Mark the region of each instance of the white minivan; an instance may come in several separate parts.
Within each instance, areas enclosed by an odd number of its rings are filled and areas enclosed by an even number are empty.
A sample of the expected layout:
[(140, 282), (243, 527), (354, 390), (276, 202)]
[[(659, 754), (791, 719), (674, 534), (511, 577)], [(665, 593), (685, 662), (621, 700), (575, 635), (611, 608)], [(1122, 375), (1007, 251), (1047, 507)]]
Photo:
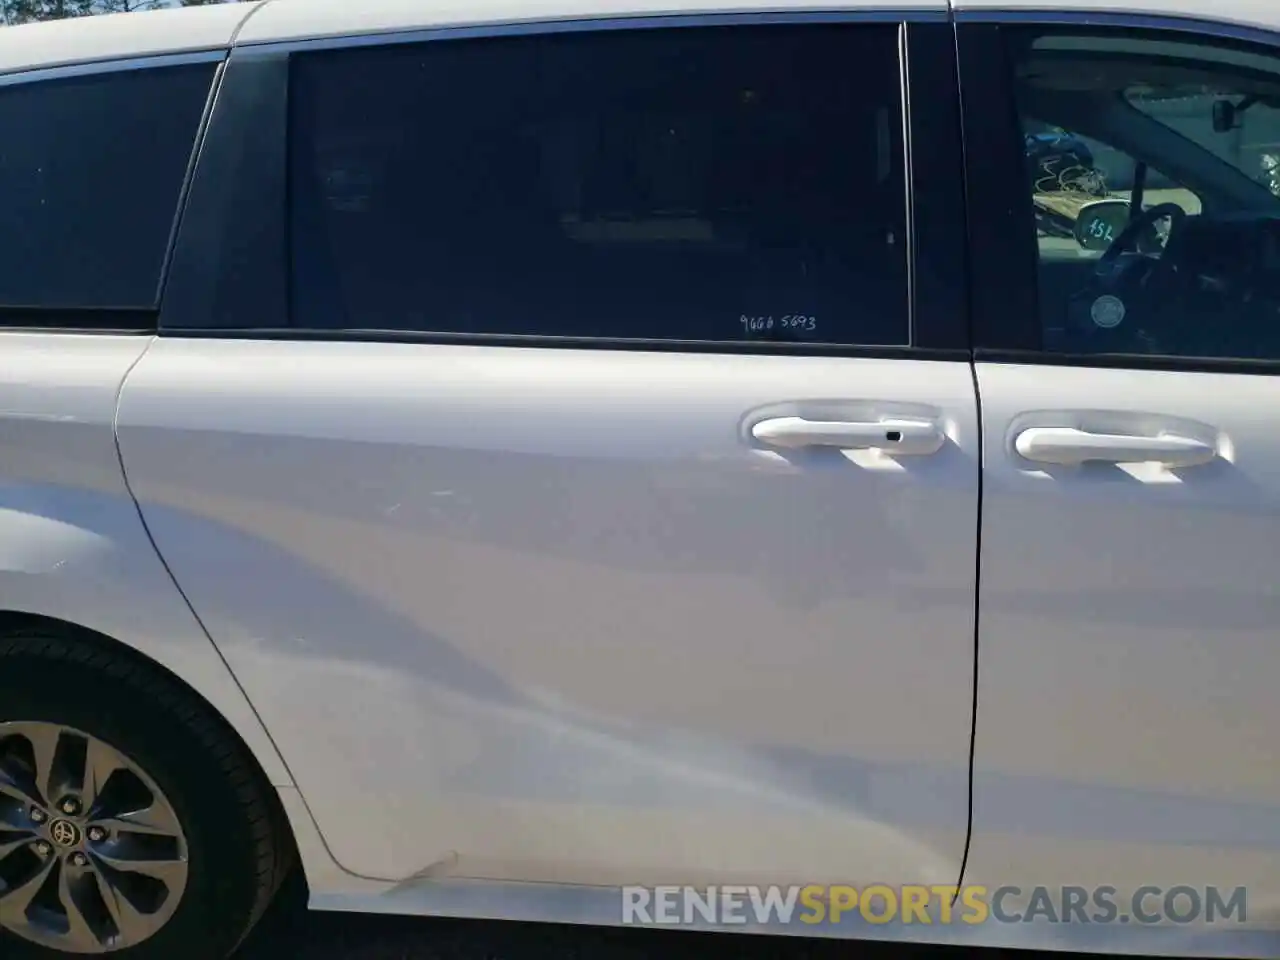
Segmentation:
[(0, 29), (0, 954), (8, 960), (116, 953), (122, 960), (221, 960), (233, 952), (297, 862), (314, 908), (1188, 956), (1280, 957), (1280, 5), (1268, 0), (893, 0), (271, 0)]

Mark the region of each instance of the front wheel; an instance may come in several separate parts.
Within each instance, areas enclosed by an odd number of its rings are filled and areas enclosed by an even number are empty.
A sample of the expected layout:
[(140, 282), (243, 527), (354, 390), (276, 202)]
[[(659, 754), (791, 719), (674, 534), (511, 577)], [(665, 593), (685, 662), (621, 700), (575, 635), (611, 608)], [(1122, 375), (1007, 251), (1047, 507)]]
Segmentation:
[(292, 850), (269, 792), (236, 739), (200, 702), (157, 669), (71, 635), (32, 630), (0, 637), (0, 955), (9, 960), (40, 960), (106, 954), (117, 960), (224, 960), (256, 921), (280, 884)]

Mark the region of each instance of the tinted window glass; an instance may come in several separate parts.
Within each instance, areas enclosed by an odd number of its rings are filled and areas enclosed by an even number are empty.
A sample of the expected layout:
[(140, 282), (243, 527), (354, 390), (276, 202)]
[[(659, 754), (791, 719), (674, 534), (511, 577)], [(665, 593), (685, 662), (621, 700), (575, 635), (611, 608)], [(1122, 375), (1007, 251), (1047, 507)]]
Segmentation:
[(253, 51), (234, 53), (227, 62), (182, 215), (180, 229), (165, 282), (161, 327), (168, 329), (267, 329), (287, 326), (287, 232), (285, 227), (288, 63), (287, 54)]
[(126, 71), (0, 86), (0, 233), (6, 241), (0, 270), (0, 307), (153, 307), (179, 196), (215, 68), (211, 63)]
[(294, 60), (291, 95), (293, 322), (312, 327), (723, 341), (748, 340), (898, 344), (908, 342), (908, 299), (899, 75), (895, 27), (861, 25), (617, 31), (449, 41), (304, 54)]
[(1045, 32), (1015, 31), (1015, 90), (1022, 127), (1037, 236), (1039, 301), (1045, 350), (1078, 353), (1126, 353), (1213, 358), (1280, 359), (1280, 109), (1280, 58), (1256, 49), (1175, 34), (1134, 31)]

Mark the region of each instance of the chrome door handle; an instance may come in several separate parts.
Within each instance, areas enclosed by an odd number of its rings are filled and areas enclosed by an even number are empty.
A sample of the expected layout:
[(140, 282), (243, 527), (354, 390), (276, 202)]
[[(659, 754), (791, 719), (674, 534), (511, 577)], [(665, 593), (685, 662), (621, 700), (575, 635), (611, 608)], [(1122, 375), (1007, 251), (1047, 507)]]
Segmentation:
[(892, 418), (875, 421), (812, 421), (799, 417), (780, 417), (761, 421), (753, 426), (752, 434), (755, 439), (770, 446), (791, 449), (810, 447), (834, 447), (844, 449), (876, 449), (891, 455), (930, 455), (942, 447), (945, 437), (939, 426), (932, 421)]
[(1016, 438), (1015, 447), (1019, 455), (1031, 461), (1062, 465), (1079, 465), (1089, 461), (1120, 463), (1156, 462), (1170, 467), (1187, 467), (1211, 462), (1218, 454), (1213, 446), (1192, 438), (1166, 433), (1154, 437), (1091, 433), (1070, 427), (1033, 427), (1022, 431)]

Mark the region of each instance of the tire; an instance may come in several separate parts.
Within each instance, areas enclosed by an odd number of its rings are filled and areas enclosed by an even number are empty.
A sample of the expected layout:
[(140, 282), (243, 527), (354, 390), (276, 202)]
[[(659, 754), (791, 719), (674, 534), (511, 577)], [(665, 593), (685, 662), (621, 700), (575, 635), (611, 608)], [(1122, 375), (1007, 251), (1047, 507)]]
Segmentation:
[[(165, 907), (151, 916), (160, 928), (134, 943), (109, 943), (105, 955), (116, 960), (223, 960), (240, 944), (272, 899), (293, 862), (294, 847), (275, 796), (238, 738), (220, 718), (175, 680), (137, 656), (68, 632), (41, 627), (0, 635), (0, 775), (6, 762), (24, 777), (34, 768), (32, 745), (53, 731), (53, 742), (63, 744), (80, 732), (115, 751), (140, 772), (126, 771), (120, 782), (129, 788), (148, 779), (168, 808), (152, 806), (181, 827), (174, 858), (186, 863), (179, 896), (158, 895)], [(52, 815), (28, 806), (22, 816), (44, 818), (37, 839), (37, 846), (20, 849), (24, 867), (38, 859), (69, 882), (76, 876), (71, 857), (83, 868), (101, 864), (72, 849), (90, 850), (90, 833), (102, 838), (104, 828), (89, 827), (90, 814), (106, 808), (101, 798), (80, 823), (79, 833), (66, 829), (51, 786), (47, 803)], [(47, 960), (86, 955), (86, 951), (52, 946), (41, 925), (42, 945), (17, 933), (0, 925), (0, 956), (8, 960)], [(139, 842), (127, 826), (106, 832), (107, 841)], [(0, 790), (11, 820), (20, 807), (11, 781), (8, 796)], [(70, 769), (73, 749), (58, 747), (55, 769)], [(83, 848), (59, 847), (74, 836)], [(109, 751), (94, 745), (94, 756), (111, 756)], [(9, 881), (17, 905), (18, 881)], [(101, 909), (78, 915), (103, 917)], [(0, 892), (7, 887), (0, 868)], [(85, 803), (93, 796), (85, 786)]]

